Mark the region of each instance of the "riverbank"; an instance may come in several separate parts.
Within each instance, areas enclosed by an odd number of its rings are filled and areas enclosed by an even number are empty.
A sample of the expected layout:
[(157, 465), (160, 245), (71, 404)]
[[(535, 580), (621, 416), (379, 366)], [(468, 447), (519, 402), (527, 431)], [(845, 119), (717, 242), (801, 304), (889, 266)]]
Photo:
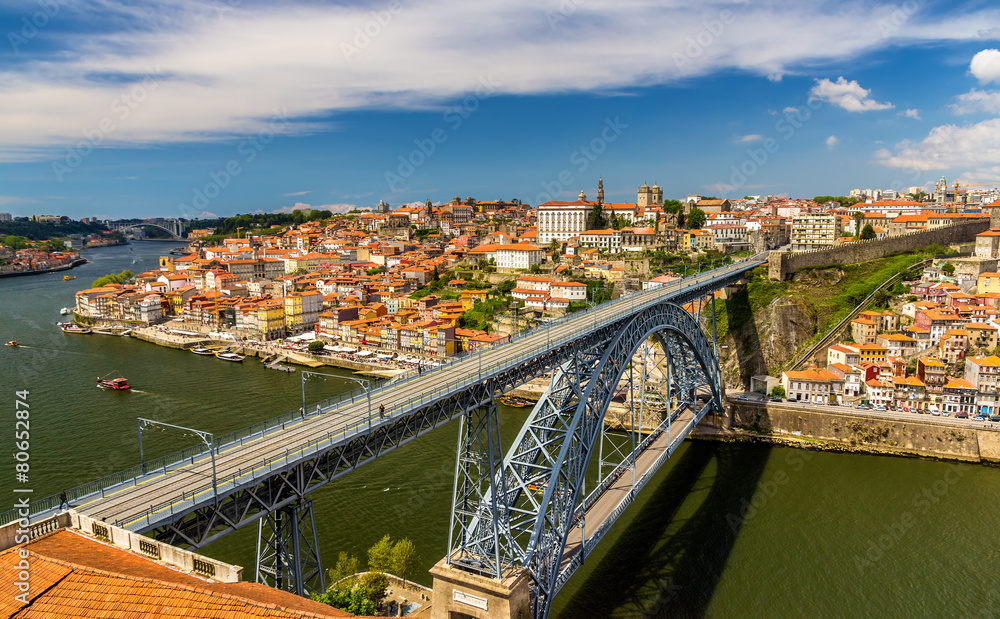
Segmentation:
[(136, 339), (168, 348), (187, 349), (200, 346), (216, 350), (230, 350), (242, 355), (258, 357), (265, 363), (292, 364), (312, 368), (325, 367), (335, 367), (378, 378), (393, 378), (412, 370), (388, 367), (384, 365), (328, 356), (315, 356), (297, 351), (286, 349), (270, 343), (258, 343), (240, 342), (182, 330), (159, 325), (133, 328), (131, 336)]
[(38, 275), (49, 273), (65, 271), (89, 262), (87, 259), (80, 257), (70, 263), (56, 266), (46, 269), (40, 269), (20, 271), (0, 271), (0, 278), (12, 277), (19, 276)]
[(1000, 425), (979, 423), (949, 418), (924, 418), (918, 415), (894, 417), (839, 408), (826, 411), (784, 403), (778, 406), (763, 403), (730, 401), (724, 427), (716, 427), (703, 423), (693, 430), (690, 436), (695, 439), (740, 443), (759, 443), (830, 452), (894, 456), (1000, 466)]

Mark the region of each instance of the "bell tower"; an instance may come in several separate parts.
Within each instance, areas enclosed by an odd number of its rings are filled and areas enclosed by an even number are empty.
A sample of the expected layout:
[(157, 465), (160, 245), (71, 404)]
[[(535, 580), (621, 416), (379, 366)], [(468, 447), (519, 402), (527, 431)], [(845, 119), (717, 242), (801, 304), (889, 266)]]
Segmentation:
[(597, 202), (603, 204), (604, 202), (604, 196), (603, 179), (599, 178), (598, 186), (597, 190), (596, 197)]

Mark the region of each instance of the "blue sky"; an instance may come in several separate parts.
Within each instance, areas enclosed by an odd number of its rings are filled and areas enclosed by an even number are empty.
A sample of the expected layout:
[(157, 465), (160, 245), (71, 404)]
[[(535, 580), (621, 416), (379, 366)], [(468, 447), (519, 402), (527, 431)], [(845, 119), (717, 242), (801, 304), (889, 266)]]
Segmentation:
[(601, 175), (609, 201), (632, 201), (641, 182), (661, 184), (666, 196), (780, 194), (798, 197), (847, 193), (851, 188), (923, 186), (943, 175), (968, 182), (1000, 180), (1000, 11), (988, 2), (831, 2), (812, 0), (667, 3), (638, 0), (512, 0), (486, 3), (402, 0), (353, 2), (225, 0), (8, 0), (0, 15), (0, 212), (81, 216), (206, 216), (321, 206), (335, 210), (465, 196), (530, 202), (593, 193)]

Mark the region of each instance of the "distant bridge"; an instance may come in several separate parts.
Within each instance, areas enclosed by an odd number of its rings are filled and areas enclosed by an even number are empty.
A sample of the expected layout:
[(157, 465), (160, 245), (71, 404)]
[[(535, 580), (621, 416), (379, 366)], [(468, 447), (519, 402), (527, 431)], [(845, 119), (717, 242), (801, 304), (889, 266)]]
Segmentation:
[[(489, 349), (462, 356), (430, 371), (365, 392), (358, 390), (319, 403), (317, 412), (301, 418), (297, 411), (221, 437), (206, 437), (208, 445), (190, 448), (71, 490), (70, 499), (76, 510), (173, 544), (198, 548), (250, 523), (259, 523), (257, 580), (299, 593), (325, 589), (309, 493), (454, 418), (462, 419), (447, 562), (455, 571), (502, 580), (514, 573), (528, 574), (532, 615), (546, 617), (552, 599), (663, 462), (709, 410), (722, 411), (722, 386), (713, 331), (711, 337), (682, 305), (689, 303), (714, 311), (714, 291), (739, 281), (747, 271), (767, 263), (765, 253), (752, 258), (565, 316)], [(658, 340), (665, 355), (667, 414), (644, 420), (641, 403), (630, 427), (652, 430), (615, 443), (604, 431), (605, 412), (624, 375), (633, 373), (633, 357), (650, 337)], [(550, 372), (554, 378), (505, 456), (501, 454), (496, 398), (531, 379)], [(44, 517), (58, 508), (58, 496), (31, 503), (31, 517)], [(596, 447), (599, 455), (597, 486), (586, 493), (584, 478)], [(0, 515), (0, 526), (19, 517), (13, 510)]]
[(138, 219), (116, 220), (107, 220), (103, 222), (109, 229), (117, 231), (147, 227), (155, 227), (163, 230), (171, 234), (172, 240), (179, 240), (183, 239), (186, 226), (184, 222), (173, 218), (148, 218), (140, 220)]

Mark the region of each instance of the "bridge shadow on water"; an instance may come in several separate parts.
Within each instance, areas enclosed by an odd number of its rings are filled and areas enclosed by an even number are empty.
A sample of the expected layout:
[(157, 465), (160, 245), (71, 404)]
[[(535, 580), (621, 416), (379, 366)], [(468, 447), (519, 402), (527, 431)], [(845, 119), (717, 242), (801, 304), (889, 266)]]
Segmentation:
[[(673, 462), (665, 478), (651, 484), (643, 491), (652, 493), (621, 533), (607, 550), (596, 565), (586, 564), (577, 578), (586, 576), (579, 584), (572, 579), (562, 594), (572, 596), (563, 606), (556, 597), (559, 618), (582, 617), (699, 617), (705, 614), (742, 525), (745, 507), (752, 499), (771, 452), (770, 446), (740, 446), (694, 440)], [(602, 555), (600, 545), (595, 554)]]

